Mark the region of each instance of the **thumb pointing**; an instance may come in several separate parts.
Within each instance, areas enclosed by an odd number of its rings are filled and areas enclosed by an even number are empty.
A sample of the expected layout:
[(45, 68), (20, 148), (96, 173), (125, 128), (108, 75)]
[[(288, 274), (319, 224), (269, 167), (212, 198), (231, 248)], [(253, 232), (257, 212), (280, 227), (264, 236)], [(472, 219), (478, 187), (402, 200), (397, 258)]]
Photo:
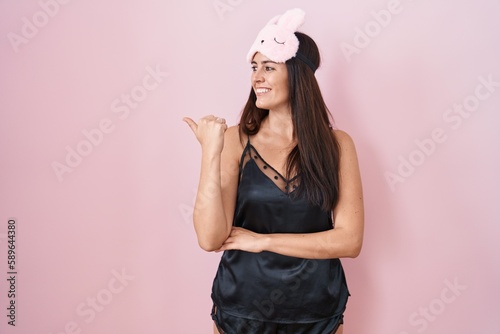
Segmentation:
[(186, 122), (193, 132), (196, 132), (197, 128), (197, 124), (190, 118), (189, 117), (185, 117), (184, 116), (183, 121)]

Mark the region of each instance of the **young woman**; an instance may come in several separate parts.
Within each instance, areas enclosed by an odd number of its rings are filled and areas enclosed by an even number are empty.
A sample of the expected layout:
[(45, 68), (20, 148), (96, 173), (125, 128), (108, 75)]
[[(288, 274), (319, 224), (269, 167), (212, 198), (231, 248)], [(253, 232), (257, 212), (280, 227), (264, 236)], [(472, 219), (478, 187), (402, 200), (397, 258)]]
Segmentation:
[(214, 333), (239, 334), (249, 333), (338, 334), (343, 332), (343, 316), (349, 293), (339, 257), (357, 257), (362, 247), (364, 218), (361, 180), (355, 147), (350, 136), (342, 130), (332, 130), (329, 114), (314, 74), (320, 63), (319, 51), (314, 41), (305, 34), (291, 30), (298, 43), (291, 56), (279, 49), (282, 42), (281, 25), (289, 21), (291, 15), (303, 15), (299, 9), (286, 13), (271, 25), (278, 26), (272, 46), (263, 46), (269, 39), (269, 32), (260, 33), (249, 54), (252, 69), (251, 80), (252, 88), (238, 125), (228, 128), (224, 119), (213, 115), (205, 116), (197, 123), (188, 117), (184, 119), (196, 136), (202, 147), (201, 173), (193, 218), (199, 244), (206, 251), (224, 251), (212, 288)]

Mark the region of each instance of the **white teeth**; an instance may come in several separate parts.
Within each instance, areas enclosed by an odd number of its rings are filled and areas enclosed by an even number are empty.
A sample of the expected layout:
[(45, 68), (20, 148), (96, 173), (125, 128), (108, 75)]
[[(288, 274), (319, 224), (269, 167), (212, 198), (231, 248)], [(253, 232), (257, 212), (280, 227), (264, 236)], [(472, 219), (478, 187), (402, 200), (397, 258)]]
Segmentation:
[(256, 93), (266, 93), (270, 91), (270, 89), (264, 88), (258, 88), (254, 91), (256, 91)]

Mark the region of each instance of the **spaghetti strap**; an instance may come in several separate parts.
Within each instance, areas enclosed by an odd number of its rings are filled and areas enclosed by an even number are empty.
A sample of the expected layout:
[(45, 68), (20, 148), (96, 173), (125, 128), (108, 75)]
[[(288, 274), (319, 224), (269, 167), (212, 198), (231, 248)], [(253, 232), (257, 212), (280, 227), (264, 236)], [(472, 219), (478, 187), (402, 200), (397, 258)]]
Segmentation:
[(246, 154), (247, 154), (251, 147), (250, 140), (250, 135), (247, 134), (247, 143), (244, 148), (244, 149), (240, 158), (239, 169), (239, 179), (241, 176), (242, 170), (245, 158), (244, 160), (244, 158)]

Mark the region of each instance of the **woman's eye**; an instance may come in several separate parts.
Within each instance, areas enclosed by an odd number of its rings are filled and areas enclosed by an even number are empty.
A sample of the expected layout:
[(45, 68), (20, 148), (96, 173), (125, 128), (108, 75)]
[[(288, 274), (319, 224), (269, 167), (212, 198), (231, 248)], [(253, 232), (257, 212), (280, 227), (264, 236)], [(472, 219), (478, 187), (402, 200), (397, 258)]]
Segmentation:
[[(266, 72), (270, 72), (276, 70), (272, 67), (267, 66), (265, 67), (264, 68)], [(251, 68), (253, 72), (256, 72), (258, 70), (257, 66), (252, 66)]]

